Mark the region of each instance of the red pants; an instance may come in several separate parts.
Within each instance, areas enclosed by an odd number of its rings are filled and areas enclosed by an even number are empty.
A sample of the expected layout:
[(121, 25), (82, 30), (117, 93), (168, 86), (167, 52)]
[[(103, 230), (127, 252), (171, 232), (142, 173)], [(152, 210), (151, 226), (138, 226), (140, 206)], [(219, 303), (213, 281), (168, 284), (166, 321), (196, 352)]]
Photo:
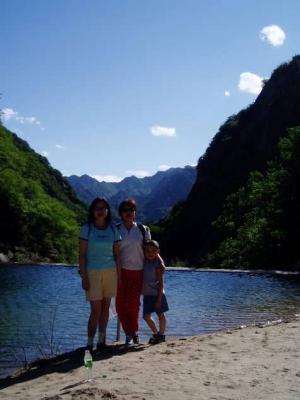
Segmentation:
[(122, 282), (117, 291), (116, 302), (116, 310), (124, 331), (126, 335), (133, 335), (138, 332), (138, 318), (140, 302), (140, 298), (142, 290), (143, 282), (143, 270), (135, 271), (129, 270), (122, 268)]

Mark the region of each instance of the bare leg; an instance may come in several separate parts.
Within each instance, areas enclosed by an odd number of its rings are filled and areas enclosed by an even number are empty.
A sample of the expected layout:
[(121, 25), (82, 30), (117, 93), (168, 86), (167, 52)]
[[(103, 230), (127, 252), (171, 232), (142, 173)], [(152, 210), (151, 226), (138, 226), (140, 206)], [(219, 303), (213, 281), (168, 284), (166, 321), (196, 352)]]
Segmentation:
[(90, 303), (91, 309), (90, 318), (89, 316), (88, 325), (88, 337), (90, 338), (94, 337), (97, 329), (98, 321), (100, 316), (101, 310), (101, 301), (91, 301)]
[(164, 313), (158, 315), (159, 321), (159, 333), (163, 335), (165, 331), (166, 327), (166, 319)]
[(145, 314), (147, 315), (143, 315), (145, 316), (143, 317), (149, 327), (153, 333), (153, 334), (157, 334), (158, 333), (157, 328), (154, 321), (151, 317), (151, 314)]
[(109, 318), (109, 311), (111, 300), (111, 298), (103, 298), (101, 302), (101, 310), (98, 321), (99, 331), (100, 332), (105, 334)]

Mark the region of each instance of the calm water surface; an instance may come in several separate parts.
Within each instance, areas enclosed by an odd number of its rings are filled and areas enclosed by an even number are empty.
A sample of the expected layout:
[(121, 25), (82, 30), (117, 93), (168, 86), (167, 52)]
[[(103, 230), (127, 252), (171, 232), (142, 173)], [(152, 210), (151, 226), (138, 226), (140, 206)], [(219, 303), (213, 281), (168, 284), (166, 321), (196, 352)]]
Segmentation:
[[(86, 345), (86, 326), (89, 313), (89, 306), (82, 291), (80, 279), (76, 268), (59, 266), (18, 266), (0, 266), (0, 376), (5, 376), (15, 368), (23, 365), (26, 359), (31, 360), (74, 349)], [(300, 312), (300, 278), (296, 277), (214, 272), (167, 271), (165, 275), (165, 286), (170, 308), (167, 316), (168, 320), (167, 335), (175, 336), (201, 334), (234, 327), (294, 316)], [(116, 318), (111, 318), (108, 330), (108, 341), (114, 341), (116, 329)], [(145, 341), (150, 333), (141, 319), (141, 336)]]

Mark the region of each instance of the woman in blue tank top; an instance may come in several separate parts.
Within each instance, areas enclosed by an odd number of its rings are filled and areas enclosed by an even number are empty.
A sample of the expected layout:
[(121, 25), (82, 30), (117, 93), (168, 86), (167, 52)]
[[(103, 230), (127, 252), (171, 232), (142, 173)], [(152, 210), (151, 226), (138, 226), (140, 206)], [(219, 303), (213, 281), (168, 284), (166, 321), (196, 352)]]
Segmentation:
[(104, 198), (96, 198), (91, 204), (89, 208), (88, 223), (81, 228), (79, 238), (79, 262), (80, 274), (82, 278), (82, 288), (85, 290), (87, 299), (90, 303), (91, 311), (88, 323), (88, 336), (87, 349), (93, 350), (93, 340), (98, 327), (99, 335), (97, 350), (105, 349), (106, 329), (109, 317), (109, 310), (111, 298), (116, 296), (117, 280), (117, 270), (120, 269), (119, 256), (119, 243), (121, 239), (119, 231), (111, 224), (111, 213), (109, 204)]

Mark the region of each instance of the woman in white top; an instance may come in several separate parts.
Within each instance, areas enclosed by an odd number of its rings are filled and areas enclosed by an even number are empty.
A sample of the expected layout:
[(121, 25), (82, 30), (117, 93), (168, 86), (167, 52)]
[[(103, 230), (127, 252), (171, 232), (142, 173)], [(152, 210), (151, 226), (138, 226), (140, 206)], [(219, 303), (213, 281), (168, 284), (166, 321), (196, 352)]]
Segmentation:
[(120, 233), (122, 240), (120, 243), (120, 260), (121, 268), (120, 272), (121, 276), (118, 277), (118, 287), (116, 301), (116, 310), (126, 336), (126, 344), (139, 343), (138, 330), (138, 319), (140, 299), (143, 283), (143, 265), (144, 261), (143, 242), (151, 239), (150, 229), (144, 225), (140, 225), (135, 222), (136, 216), (136, 203), (132, 198), (121, 203), (119, 207), (119, 212), (122, 222), (119, 226)]

